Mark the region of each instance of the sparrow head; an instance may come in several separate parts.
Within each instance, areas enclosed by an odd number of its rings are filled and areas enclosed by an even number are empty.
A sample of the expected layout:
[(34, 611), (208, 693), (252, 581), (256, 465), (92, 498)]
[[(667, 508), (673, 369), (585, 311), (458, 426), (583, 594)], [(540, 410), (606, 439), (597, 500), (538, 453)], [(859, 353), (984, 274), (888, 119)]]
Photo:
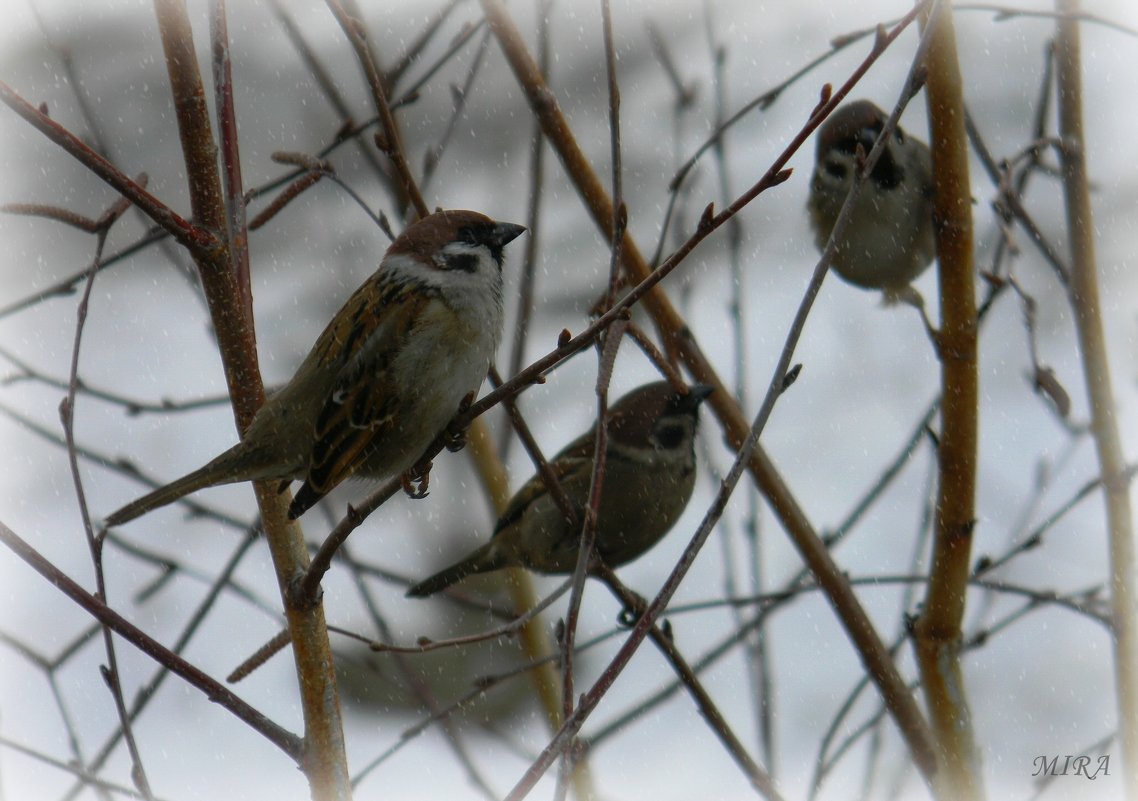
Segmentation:
[[(870, 151), (881, 132), (888, 116), (869, 100), (857, 100), (844, 105), (831, 114), (819, 131), (816, 154), (816, 166), (819, 179), (846, 186), (852, 185), (857, 167), (857, 149), (859, 145), (866, 154)], [(882, 189), (896, 188), (904, 179), (906, 173), (892, 146), (887, 146), (876, 163), (870, 179)], [(904, 146), (906, 137), (901, 128), (896, 127), (892, 136), (897, 146)]]
[(385, 257), (400, 256), (407, 257), (443, 271), (478, 273), (484, 268), (492, 268), (501, 271), (504, 246), (526, 230), (523, 226), (511, 223), (499, 223), (480, 213), (466, 210), (443, 210), (426, 216), (409, 226), (390, 246)]
[(699, 406), (712, 391), (712, 386), (694, 385), (684, 393), (679, 393), (666, 381), (658, 381), (640, 387), (623, 396), (611, 409), (608, 426), (610, 441), (615, 447), (650, 449), (657, 451), (690, 451), (694, 440)]

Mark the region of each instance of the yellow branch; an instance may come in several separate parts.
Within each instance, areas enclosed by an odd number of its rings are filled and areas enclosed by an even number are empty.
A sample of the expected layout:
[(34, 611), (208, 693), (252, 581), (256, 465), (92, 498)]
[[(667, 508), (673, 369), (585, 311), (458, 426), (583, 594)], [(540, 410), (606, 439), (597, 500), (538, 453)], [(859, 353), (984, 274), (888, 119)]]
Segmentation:
[(1056, 4), (1061, 15), (1055, 44), (1063, 175), (1068, 228), (1071, 245), (1070, 297), (1074, 310), (1086, 386), (1091, 405), (1092, 429), (1100, 465), (1109, 532), (1115, 668), (1122, 764), (1121, 774), (1129, 801), (1138, 801), (1138, 597), (1132, 511), (1125, 465), (1113, 403), (1112, 385), (1099, 298), (1094, 241), (1094, 222), (1090, 196), (1084, 136), (1081, 61), (1077, 0), (1061, 0)]
[(941, 328), (936, 339), (942, 379), (942, 429), (938, 448), (939, 472), (931, 573), (924, 608), (915, 628), (917, 659), (940, 762), (935, 788), (939, 798), (963, 801), (982, 798), (981, 773), (960, 661), (961, 631), (970, 567), (975, 510), (978, 422), (977, 316), (975, 299), (972, 213), (962, 84), (950, 3), (937, 4), (934, 18), (922, 18), (923, 26), (934, 25), (927, 57), (928, 76), (926, 85), (933, 159)]

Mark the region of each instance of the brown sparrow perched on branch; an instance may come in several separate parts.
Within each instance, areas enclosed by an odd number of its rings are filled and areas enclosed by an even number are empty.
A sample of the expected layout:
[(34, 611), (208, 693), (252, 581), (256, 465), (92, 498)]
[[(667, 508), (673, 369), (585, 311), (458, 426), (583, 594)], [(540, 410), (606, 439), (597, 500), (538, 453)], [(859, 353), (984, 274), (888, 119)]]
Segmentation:
[(526, 230), (520, 225), (500, 223), (473, 211), (439, 211), (409, 226), (389, 247), (377, 270), (353, 295), (329, 323), (289, 383), (266, 399), (240, 442), (198, 470), (143, 497), (108, 516), (106, 525), (118, 525), (206, 486), (253, 480), (304, 480), (288, 511), (294, 520), (347, 477), (355, 475), (379, 478), (401, 474), (410, 468), (453, 417), (465, 397), (479, 388), (500, 340), (503, 322), (502, 271), (503, 247)]
[[(909, 136), (897, 127), (860, 192), (833, 257), (832, 269), (848, 282), (864, 288), (883, 290), (887, 305), (914, 294), (909, 286), (927, 267), (935, 256), (932, 168), (930, 149), (923, 143)], [(817, 140), (816, 159), (808, 205), (817, 248), (823, 251), (859, 169), (858, 146), (868, 155), (889, 117), (868, 100), (857, 100), (839, 107), (822, 125)]]
[[(696, 474), (694, 443), (699, 407), (712, 388), (696, 384), (685, 394), (678, 394), (667, 381), (642, 386), (621, 398), (610, 410), (604, 483), (597, 521), (595, 546), (598, 557), (611, 568), (633, 561), (656, 544), (679, 519), (693, 491)], [(459, 562), (410, 588), (407, 595), (418, 597), (434, 594), (470, 575), (516, 565), (544, 573), (571, 573), (575, 568), (594, 464), (595, 426), (567, 446), (549, 463), (577, 514), (578, 524), (571, 525), (537, 474), (517, 492), (498, 521), (492, 539)]]

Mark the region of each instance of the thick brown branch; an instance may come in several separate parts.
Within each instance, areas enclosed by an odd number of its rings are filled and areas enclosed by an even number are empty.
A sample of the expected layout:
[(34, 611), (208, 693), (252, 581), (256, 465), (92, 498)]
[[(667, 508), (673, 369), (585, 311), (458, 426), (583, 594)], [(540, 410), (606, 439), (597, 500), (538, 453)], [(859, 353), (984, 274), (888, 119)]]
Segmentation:
[[(316, 801), (350, 798), (351, 792), (332, 654), (321, 604), (297, 605), (292, 602), (291, 583), (308, 568), (309, 556), (301, 528), (286, 517), (290, 496), (265, 482), (253, 482), (290, 632), (306, 731), (301, 765)], [(205, 95), (186, 9), (179, 0), (156, 0), (155, 8), (167, 66), (184, 157), (194, 219), (212, 231), (225, 231), (228, 218)], [(265, 399), (252, 328), (229, 251), (224, 242), (212, 253), (194, 255), (215, 329), (239, 431), (244, 431)], [(244, 230), (234, 234), (244, 238)]]

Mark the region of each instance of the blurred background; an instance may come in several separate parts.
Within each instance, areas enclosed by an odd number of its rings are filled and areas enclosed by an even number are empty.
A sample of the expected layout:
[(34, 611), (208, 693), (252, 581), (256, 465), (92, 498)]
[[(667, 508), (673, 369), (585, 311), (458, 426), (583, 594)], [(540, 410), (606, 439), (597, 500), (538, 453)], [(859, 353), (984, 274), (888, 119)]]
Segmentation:
[[(965, 670), (990, 798), (1120, 798), (1111, 641), (1103, 619), (1109, 574), (1101, 497), (1095, 492), (1052, 521), (1097, 474), (1079, 355), (1064, 289), (1020, 229), (1011, 229), (1017, 254), (995, 263), (1004, 234), (991, 207), (998, 189), (972, 161), (978, 268), (1012, 274), (1034, 302), (1034, 330), (1025, 327), (1025, 303), (1006, 290), (992, 303), (981, 333), (981, 454), (975, 556), (1011, 557), (969, 595)], [(810, 116), (823, 83), (841, 84), (868, 53), (872, 38), (860, 38), (731, 126), (683, 182), (669, 220), (669, 181), (725, 119), (788, 79), (844, 36), (899, 18), (905, 2), (761, 4), (739, 0), (612, 4), (622, 101), (623, 174), (630, 233), (647, 253), (676, 247), (710, 201), (720, 208), (757, 180)], [(777, 406), (761, 440), (816, 529), (844, 534), (834, 553), (888, 643), (900, 638), (924, 591), (909, 578), (924, 572), (935, 457), (921, 426), (939, 390), (939, 365), (916, 313), (828, 277), (795, 356), (803, 373)], [(818, 798), (928, 797), (891, 723), (874, 726), (878, 696), (864, 688), (838, 717), (865, 675), (822, 594), (804, 589), (763, 617), (764, 672), (757, 669), (756, 605), (725, 606), (724, 598), (785, 590), (803, 567), (774, 517), (745, 480), (671, 606), (675, 641), (692, 662), (722, 646), (725, 655), (700, 674), (737, 733), (790, 798), (808, 798), (820, 763), (827, 764)], [(236, 440), (219, 360), (192, 264), (169, 241), (140, 248), (97, 275), (80, 356), (76, 432), (90, 513), (104, 516), (146, 489), (114, 464), (124, 459), (164, 482), (200, 465)], [(497, 683), (412, 739), (402, 735), (431, 714), (470, 694), (475, 679), (508, 672), (523, 659), (510, 639), (397, 659), (338, 638), (352, 771), (387, 756), (358, 786), (359, 798), (502, 797), (549, 738), (525, 676)], [(87, 270), (95, 237), (41, 218), (0, 214), (0, 520), (86, 587), (94, 582), (58, 415), (72, 355), (78, 294), (46, 291)], [(185, 176), (153, 8), (137, 2), (16, 2), (0, 32), (0, 78), (133, 175), (146, 171), (151, 193), (188, 217)], [(0, 551), (0, 798), (65, 798), (75, 779), (14, 746), (56, 759), (93, 761), (118, 728), (112, 701), (97, 669), (107, 658), (87, 616), (8, 551)], [(398, 112), (413, 170), (439, 149), (423, 192), (429, 205), (475, 208), (503, 221), (528, 222), (533, 118), (495, 42), (480, 29), (445, 57), (480, 8), (469, 1), (455, 6), (397, 83), (393, 98), (418, 87)], [(804, 210), (814, 141), (792, 158), (793, 176), (739, 214), (737, 248), (724, 228), (662, 284), (749, 416), (757, 410), (817, 257)], [(236, 558), (242, 529), (173, 505), (126, 527), (105, 554), (110, 604), (162, 642), (174, 644), (228, 561), (238, 561), (231, 579), (182, 652), (219, 679), (279, 630), (279, 603), (266, 548), (258, 541)], [(495, 518), (465, 453), (438, 458), (426, 501), (394, 497), (348, 541), (358, 571), (336, 568), (323, 583), (329, 623), (400, 644), (482, 630), (498, 618), (442, 600), (405, 600), (403, 580), (422, 578), (488, 538)], [(344, 124), (295, 45), (301, 36), (360, 123), (374, 115), (357, 60), (322, 3), (232, 3), (229, 20), (245, 186), (266, 187), (292, 170), (270, 159), (275, 150), (318, 154)], [(1083, 25), (1088, 147), (1105, 318), (1125, 454), (1138, 454), (1138, 280), (1135, 265), (1138, 8), (1118, 0), (1087, 9), (1117, 25)], [(329, 318), (375, 266), (389, 240), (343, 189), (325, 179), (250, 237), (258, 344), (266, 385), (285, 382)], [(682, 690), (645, 706), (674, 676), (656, 650), (643, 647), (584, 729), (590, 767), (601, 798), (745, 798), (751, 789)], [(158, 798), (304, 798), (305, 779), (278, 751), (195, 690), (167, 677), (134, 726)], [(955, 18), (969, 110), (995, 159), (1016, 158), (1032, 141), (1053, 20), (959, 4)], [(550, 150), (544, 156), (532, 325), (521, 363), (550, 351), (563, 327), (578, 333), (607, 282), (609, 251)], [(606, 184), (612, 159), (599, 2), (512, 3), (517, 24), (536, 43), (539, 15), (548, 15), (549, 79), (581, 145)], [(7, 109), (0, 110), (0, 203), (44, 203), (96, 218), (117, 198), (103, 183)], [(521, 396), (520, 407), (547, 455), (589, 427), (595, 411), (596, 354), (581, 353)], [(704, 413), (697, 494), (670, 537), (619, 575), (643, 595), (654, 596), (694, 531), (731, 459), (715, 419)], [(394, 66), (446, 3), (359, 3), (371, 43), (385, 68)], [(577, 688), (586, 689), (622, 642), (617, 606), (599, 585), (588, 587), (577, 641), (601, 640), (581, 654)], [(236, 687), (239, 694), (284, 726), (301, 730), (291, 659), (283, 653)], [(399, 213), (368, 163), (379, 156), (367, 134), (327, 155), (341, 180), (400, 229)], [(897, 101), (917, 42), (916, 28), (904, 33), (853, 91), (888, 109)], [(1023, 200), (1060, 252), (1067, 246), (1059, 182), (1035, 174)], [(1110, 777), (1061, 777), (1040, 788), (1036, 757), (1113, 755)], [(350, 482), (304, 522), (313, 543), (370, 487)], [(534, 470), (498, 410), (488, 415), (516, 489)], [(247, 485), (205, 491), (194, 499), (244, 522), (256, 513)], [(614, 397), (656, 376), (645, 356), (625, 342), (613, 378)], [(1032, 388), (1032, 348), (1071, 397), (1067, 420)], [(156, 665), (120, 641), (119, 662), (128, 699), (153, 680)], [(498, 366), (511, 364), (522, 248), (513, 248), (506, 268), (508, 324)], [(107, 255), (133, 247), (149, 224), (132, 210), (110, 233)], [(201, 65), (208, 74), (208, 6), (190, 3)], [(118, 744), (97, 775), (129, 787), (129, 759)], [(927, 139), (923, 94), (901, 120), (910, 134)], [(937, 316), (935, 269), (916, 283)], [(897, 660), (906, 678), (916, 679), (910, 644), (900, 643)], [(489, 579), (469, 589), (509, 608)], [(898, 471), (866, 505), (867, 495), (894, 464)], [(565, 607), (562, 599), (544, 617), (550, 632)], [(277, 190), (251, 201), (254, 215)]]

